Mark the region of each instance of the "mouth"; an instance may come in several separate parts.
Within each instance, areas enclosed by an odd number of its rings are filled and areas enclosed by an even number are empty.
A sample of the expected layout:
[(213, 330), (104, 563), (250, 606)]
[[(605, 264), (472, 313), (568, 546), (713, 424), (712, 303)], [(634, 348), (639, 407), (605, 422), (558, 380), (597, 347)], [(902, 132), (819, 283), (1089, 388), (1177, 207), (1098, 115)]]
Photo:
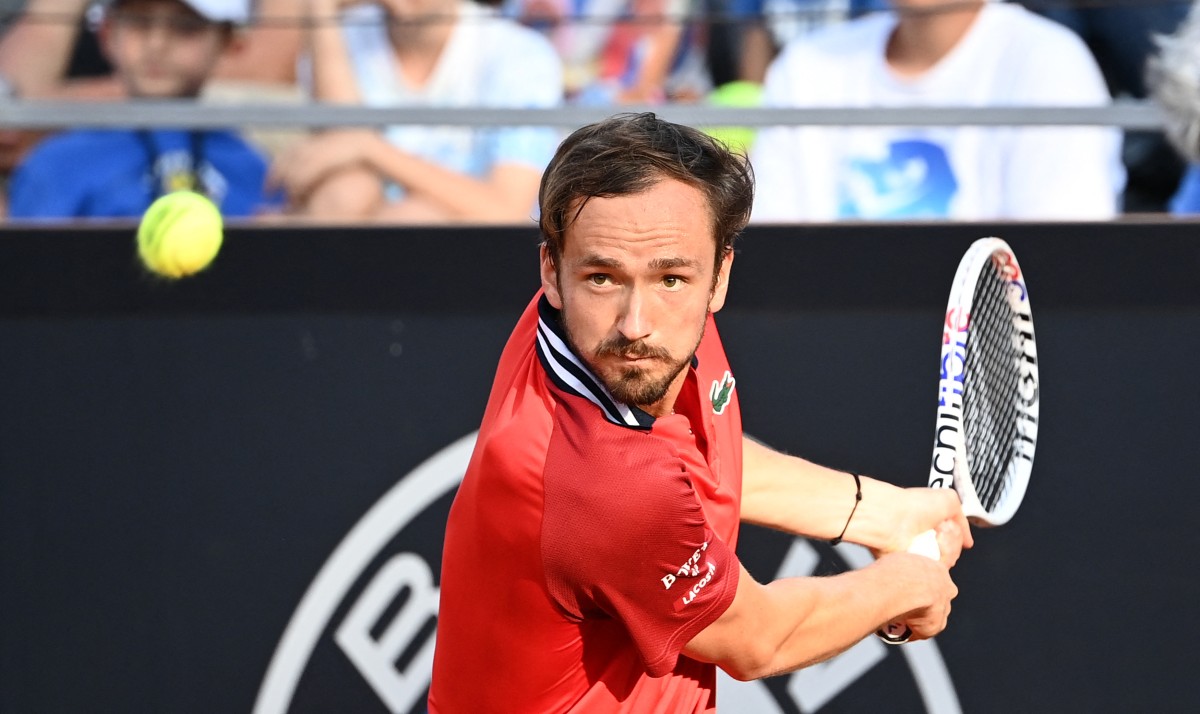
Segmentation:
[(623, 355), (614, 355), (615, 359), (622, 364), (641, 367), (645, 367), (650, 365), (659, 361), (659, 357), (651, 355), (641, 355), (625, 354)]

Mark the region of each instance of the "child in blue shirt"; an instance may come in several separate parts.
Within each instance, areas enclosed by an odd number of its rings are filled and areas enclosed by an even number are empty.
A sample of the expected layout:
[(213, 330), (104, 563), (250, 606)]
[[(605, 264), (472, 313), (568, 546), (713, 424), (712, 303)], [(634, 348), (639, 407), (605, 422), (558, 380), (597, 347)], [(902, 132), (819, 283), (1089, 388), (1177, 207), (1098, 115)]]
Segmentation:
[[(103, 218), (138, 217), (161, 194), (180, 189), (200, 190), (209, 196), (227, 217), (248, 217), (281, 204), (280, 198), (264, 194), (267, 159), (232, 130), (137, 129), (73, 130), (54, 135), (37, 145), (15, 170), (9, 189), (9, 216), (14, 219)], [(249, 19), (249, 0), (113, 0), (108, 2), (100, 30), (100, 42), (127, 94), (135, 100), (197, 98), (223, 52), (235, 41), (236, 27)]]

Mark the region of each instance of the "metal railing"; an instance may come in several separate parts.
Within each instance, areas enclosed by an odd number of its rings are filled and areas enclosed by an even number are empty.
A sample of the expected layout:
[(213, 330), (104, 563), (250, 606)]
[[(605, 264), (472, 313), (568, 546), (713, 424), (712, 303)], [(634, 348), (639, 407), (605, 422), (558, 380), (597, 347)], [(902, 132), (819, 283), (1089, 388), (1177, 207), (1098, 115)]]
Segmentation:
[(666, 104), (650, 106), (566, 106), (547, 109), (375, 107), (310, 103), (226, 104), (202, 101), (0, 101), (0, 127), (34, 129), (126, 127), (207, 128), (241, 126), (308, 128), (363, 127), (394, 125), (433, 125), (479, 127), (519, 125), (577, 127), (617, 113), (651, 111), (672, 122), (698, 126), (990, 126), (1111, 126), (1129, 130), (1159, 130), (1163, 124), (1163, 112), (1150, 101), (1120, 101), (1106, 107), (884, 107), (862, 108), (737, 108), (690, 104)]

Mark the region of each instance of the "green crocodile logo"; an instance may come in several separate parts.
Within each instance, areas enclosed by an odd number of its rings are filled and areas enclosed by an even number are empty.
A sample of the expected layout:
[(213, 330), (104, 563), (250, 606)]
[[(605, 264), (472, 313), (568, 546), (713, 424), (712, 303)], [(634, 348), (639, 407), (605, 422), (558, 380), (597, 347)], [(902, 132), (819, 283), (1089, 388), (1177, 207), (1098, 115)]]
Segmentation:
[(722, 379), (719, 381), (714, 380), (712, 386), (710, 393), (714, 413), (718, 415), (722, 414), (729, 402), (736, 382), (729, 371), (726, 371)]

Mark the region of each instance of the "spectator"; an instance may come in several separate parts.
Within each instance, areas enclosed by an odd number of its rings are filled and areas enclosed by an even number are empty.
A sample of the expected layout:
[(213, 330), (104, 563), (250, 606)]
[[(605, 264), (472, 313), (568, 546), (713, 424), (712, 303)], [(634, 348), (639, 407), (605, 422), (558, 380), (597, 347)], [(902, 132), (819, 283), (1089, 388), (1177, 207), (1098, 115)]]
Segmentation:
[[(309, 18), (314, 94), (319, 101), (387, 106), (548, 108), (562, 103), (562, 66), (551, 45), (537, 33), (470, 1), (431, 0), (416, 10), (401, 0), (383, 0), (342, 9), (339, 23), (329, 21), (339, 14), (340, 0), (312, 0)], [(281, 157), (273, 169), (274, 179), (288, 188), (300, 214), (323, 219), (371, 219), (406, 222), (517, 222), (529, 219), (534, 211), (540, 174), (556, 148), (559, 132), (547, 127), (511, 127), (489, 128), (394, 126), (382, 133), (363, 129), (320, 133)]]
[[(102, 7), (89, 0), (6, 0), (25, 7), (0, 45), (0, 78), (7, 79), (14, 94), (34, 98), (118, 100), (128, 98), (125, 89), (102, 52), (95, 32)], [(199, 97), (202, 101), (218, 103), (267, 102), (301, 103), (305, 98), (296, 81), (296, 66), (301, 42), (300, 17), (294, 0), (259, 0), (253, 3), (255, 17), (253, 23), (239, 31), (214, 68)], [(250, 126), (241, 132), (254, 144), (274, 155), (296, 140), (299, 134), (296, 130)]]
[[(1113, 217), (1124, 177), (1118, 131), (1105, 128), (1051, 127), (930, 127), (904, 128), (777, 127), (760, 131), (752, 153), (761, 194), (754, 218), (758, 221), (798, 220), (947, 218), (962, 219), (1101, 219)], [(894, 12), (868, 15), (792, 42), (772, 64), (765, 83), (764, 103), (769, 106), (814, 107), (1024, 106), (1053, 105), (1103, 106), (1111, 101), (1096, 63), (1078, 36), (1015, 5), (935, 0), (893, 0)]]
[[(1153, 37), (1173, 32), (1187, 14), (1189, 3), (1183, 0), (1132, 3), (1127, 1), (1098, 3), (1094, 0), (1022, 0), (1021, 4), (1070, 28), (1083, 38), (1096, 58), (1113, 96), (1142, 99), (1148, 96), (1145, 79), (1147, 60), (1154, 50)], [(1160, 131), (1130, 131), (1125, 133), (1123, 157), (1129, 177), (1123, 195), (1123, 209), (1127, 212), (1163, 212), (1169, 198), (1178, 185), (1183, 163)]]
[(1200, 214), (1200, 4), (1197, 4), (1173, 34), (1158, 38), (1159, 52), (1151, 56), (1148, 67), (1148, 84), (1153, 97), (1163, 109), (1166, 117), (1166, 136), (1189, 164), (1177, 191), (1170, 201), (1169, 208), (1172, 213), (1184, 215)]
[[(0, 74), (20, 96), (41, 98), (118, 99), (126, 97), (123, 84), (113, 73), (113, 68), (101, 49), (95, 29), (104, 3), (86, 0), (0, 0), (5, 12), (19, 12), (0, 43)], [(300, 43), (300, 19), (294, 0), (257, 0), (254, 4), (256, 22), (239, 34), (222, 55), (205, 87), (206, 94), (223, 81), (238, 83), (251, 82), (266, 86), (294, 87), (296, 80), (296, 60)]]
[[(122, 129), (118, 130), (74, 130), (52, 136), (38, 144), (18, 166), (10, 188), (10, 216), (18, 218), (138, 217), (162, 193), (188, 187), (207, 193), (227, 216), (244, 217), (263, 211), (266, 160), (235, 133), (227, 131)], [(124, 94), (135, 99), (197, 98), (222, 53), (235, 42), (236, 26), (248, 20), (248, 0), (116, 0), (107, 4), (100, 29), (101, 46), (114, 68)]]
[(685, 17), (691, 0), (508, 0), (505, 11), (527, 25), (541, 29), (554, 45), (564, 63), (564, 87), (567, 98), (574, 103), (596, 105), (657, 104), (668, 100), (692, 101), (703, 95), (710, 85), (703, 64), (703, 52), (695, 26)]

